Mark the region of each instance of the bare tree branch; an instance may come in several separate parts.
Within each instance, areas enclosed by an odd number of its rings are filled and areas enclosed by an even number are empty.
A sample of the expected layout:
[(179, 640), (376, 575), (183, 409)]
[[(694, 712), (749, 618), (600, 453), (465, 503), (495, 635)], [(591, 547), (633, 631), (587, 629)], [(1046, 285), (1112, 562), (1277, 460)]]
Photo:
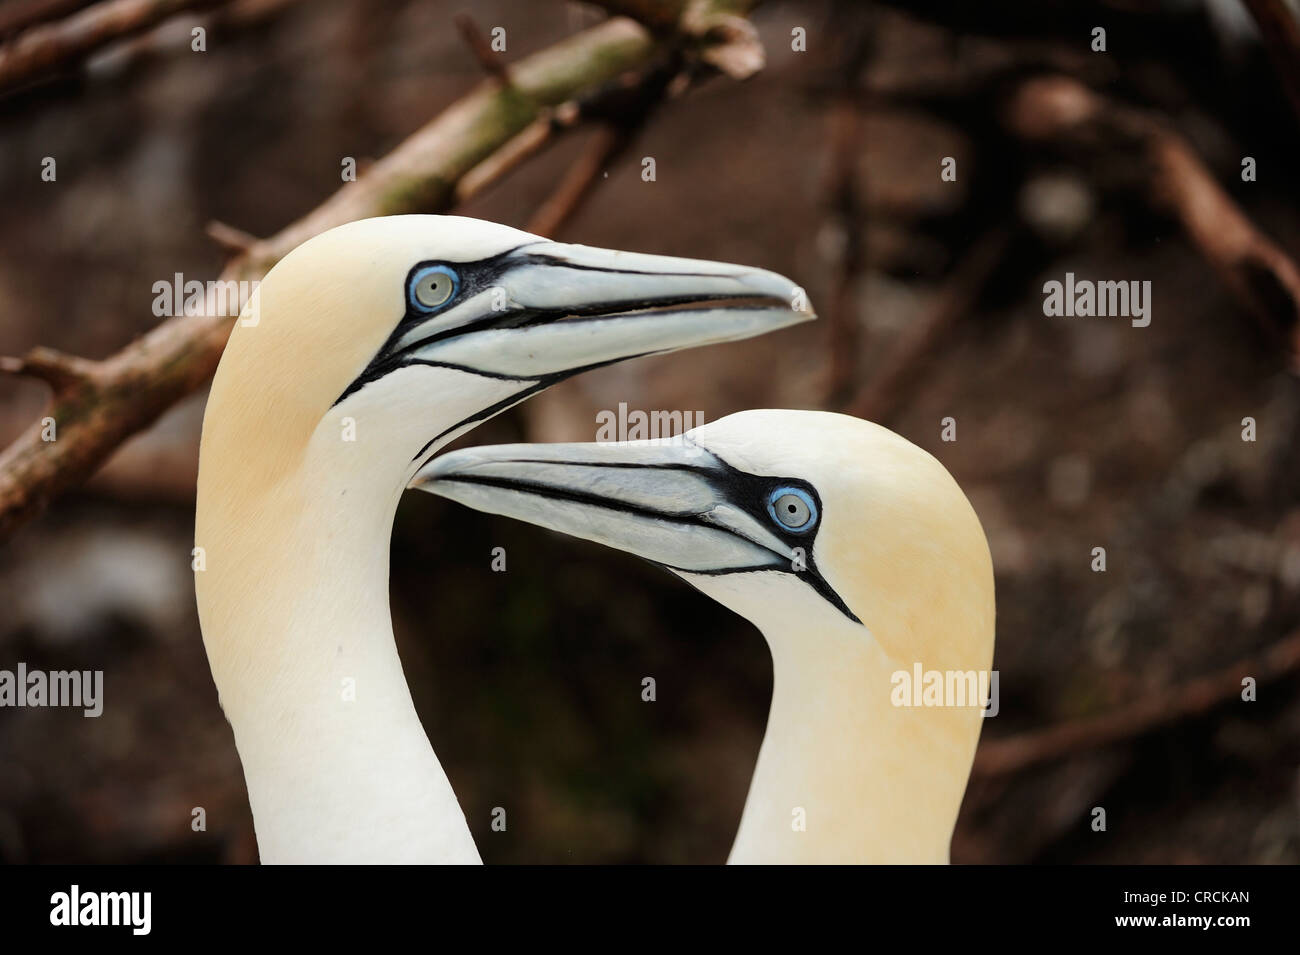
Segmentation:
[(220, 221), (211, 221), (205, 228), (206, 235), (230, 255), (244, 255), (256, 245), (258, 241), (254, 236)]
[(454, 204), (458, 205), (479, 194), (543, 150), (551, 143), (557, 130), (575, 125), (578, 118), (577, 104), (570, 102), (554, 110), (546, 110), (540, 118), (535, 120), (483, 161), (468, 172), (457, 182), (453, 198)]
[(597, 121), (610, 126), (638, 127), (644, 123), (647, 113), (666, 93), (661, 78), (666, 75), (675, 78), (671, 72), (676, 66), (670, 65), (650, 69), (637, 79), (627, 74), (579, 98), (542, 111), (540, 116), (486, 159), (463, 176), (454, 189), (454, 203), (459, 204), (479, 194), (549, 145), (557, 133), (569, 130), (587, 121)]
[(1011, 774), (1031, 766), (1083, 751), (1095, 749), (1141, 735), (1205, 713), (1217, 706), (1241, 697), (1244, 677), (1253, 677), (1259, 687), (1300, 671), (1300, 631), (1282, 639), (1257, 656), (1242, 660), (1215, 673), (1166, 689), (1147, 694), (1132, 703), (1099, 715), (1008, 738), (986, 740), (978, 749), (972, 771), (974, 776), (983, 777)]
[(4, 38), (39, 23), (63, 17), (88, 4), (89, 0), (11, 0), (0, 8), (0, 38)]
[(534, 213), (527, 225), (528, 231), (554, 238), (586, 201), (609, 167), (629, 146), (657, 108), (669, 94), (684, 92), (696, 77), (689, 71), (684, 72), (681, 58), (674, 56), (667, 62), (649, 71), (635, 84), (619, 89), (610, 89), (601, 100), (584, 104), (584, 115), (603, 120), (603, 124), (584, 151), (570, 168), (552, 193)]
[(1177, 219), (1198, 251), (1270, 337), (1293, 336), (1290, 355), (1293, 370), (1300, 371), (1300, 273), (1293, 259), (1255, 226), (1217, 182), (1188, 142), (1154, 115), (1109, 101), (1074, 80), (1062, 76), (1028, 80), (1013, 95), (1006, 118), (1012, 131), (1026, 140), (1054, 142), (1085, 150), (1101, 145), (1129, 150), (1143, 157), (1144, 193), (1152, 206)]
[(454, 22), (462, 37), (476, 59), (487, 74), (495, 77), (506, 85), (510, 83), (509, 70), (504, 60), (492, 47), (475, 20), (467, 13), (463, 12), (454, 16)]
[[(371, 216), (449, 208), (458, 180), (534, 121), (543, 110), (608, 82), (620, 73), (648, 62), (654, 48), (646, 31), (627, 19), (611, 20), (512, 65), (513, 86), (503, 87), (494, 80), (485, 81), (377, 162), (356, 181), (347, 184), (311, 213), (267, 239), (255, 241), (227, 265), (221, 280), (258, 280), (284, 255), (314, 235), (351, 220)], [(33, 373), (55, 386), (50, 416), (56, 422), (55, 440), (42, 440), (49, 432), (37, 422), (0, 455), (0, 541), (10, 535), (21, 523), (62, 490), (85, 479), (128, 437), (151, 424), (163, 411), (205, 382), (215, 369), (233, 321), (228, 315), (208, 314), (173, 317), (105, 361), (79, 364), (77, 375), (58, 375), (43, 371), (48, 364), (39, 352), (5, 363), (5, 368)]]
[(745, 17), (755, 0), (590, 0), (616, 15), (627, 16), (637, 20), (657, 34), (672, 33), (696, 45), (701, 59), (733, 79), (742, 80), (761, 70), (765, 63), (765, 54), (754, 27)]
[(846, 413), (878, 422), (885, 422), (899, 405), (926, 359), (944, 339), (944, 334), (964, 315), (968, 314), (1001, 261), (1011, 238), (1011, 231), (1004, 227), (995, 227), (973, 245), (969, 253), (941, 289), (935, 303), (923, 317), (905, 331), (894, 349), (845, 408)]
[(33, 377), (45, 382), (56, 392), (65, 392), (92, 381), (95, 377), (98, 369), (97, 363), (43, 347), (35, 347), (23, 358), (0, 357), (0, 371), (7, 373)]
[(587, 147), (566, 173), (552, 194), (545, 200), (528, 221), (526, 230), (542, 236), (555, 237), (563, 226), (577, 211), (610, 164), (624, 150), (628, 137), (621, 131), (612, 127), (603, 127), (597, 130)]
[(587, 0), (592, 4), (603, 8), (615, 16), (625, 16), (636, 20), (652, 30), (661, 31), (671, 31), (676, 28), (687, 5), (687, 0)]
[[(539, 121), (557, 129), (586, 115), (604, 120), (622, 88), (615, 80), (626, 72), (648, 66), (657, 48), (650, 35), (632, 20), (617, 17), (510, 65), (510, 85), (487, 79), (300, 220), (267, 239), (255, 239), (221, 224), (208, 231), (227, 247), (239, 250), (220, 275), (223, 282), (260, 280), (279, 259), (311, 237), (345, 222), (372, 216), (447, 210), (466, 191), (458, 185), (472, 174), (476, 191), (486, 186), (540, 148)], [(214, 371), (232, 325), (232, 317), (207, 313), (174, 317), (102, 362), (48, 361), (48, 353), (38, 350), (21, 359), (4, 359), (0, 369), (40, 376), (53, 386), (54, 440), (39, 421), (0, 454), (0, 542), (58, 493), (90, 476), (123, 441), (151, 424), (176, 401), (198, 388)], [(512, 152), (509, 160), (492, 159), (503, 147)], [(51, 368), (61, 364), (71, 370), (66, 374)]]
[[(259, 27), (279, 16), (302, 0), (230, 0), (194, 20), (194, 26), (203, 25), (208, 31), (209, 42), (234, 35), (241, 31)], [(175, 42), (163, 36), (163, 24), (157, 28), (138, 34), (110, 47), (119, 58), (116, 66), (117, 70), (133, 69), (174, 52)]]
[(0, 48), (0, 93), (7, 92), (82, 60), (90, 54), (114, 41), (139, 34), (180, 12), (204, 10), (225, 4), (230, 0), (105, 0), (63, 19), (31, 27)]

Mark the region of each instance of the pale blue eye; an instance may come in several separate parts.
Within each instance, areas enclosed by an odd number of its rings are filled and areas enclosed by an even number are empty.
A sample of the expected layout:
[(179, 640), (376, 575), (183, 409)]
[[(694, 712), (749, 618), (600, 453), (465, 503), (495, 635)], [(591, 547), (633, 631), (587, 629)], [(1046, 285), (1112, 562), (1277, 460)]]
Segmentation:
[(770, 516), (785, 529), (798, 532), (806, 531), (815, 526), (818, 518), (817, 506), (811, 495), (803, 489), (795, 487), (779, 487), (770, 494), (767, 505)]
[(415, 271), (408, 282), (408, 300), (412, 308), (421, 312), (430, 313), (440, 308), (453, 298), (459, 289), (460, 282), (459, 277), (453, 269), (442, 265), (430, 265)]

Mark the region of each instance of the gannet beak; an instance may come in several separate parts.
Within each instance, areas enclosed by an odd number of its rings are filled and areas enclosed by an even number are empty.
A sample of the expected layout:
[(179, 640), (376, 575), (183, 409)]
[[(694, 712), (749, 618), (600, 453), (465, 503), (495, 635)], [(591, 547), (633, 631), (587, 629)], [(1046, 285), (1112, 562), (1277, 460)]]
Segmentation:
[(521, 245), (474, 272), (477, 286), (462, 307), (450, 309), (401, 343), (402, 350), (423, 362), (453, 366), (490, 376), (531, 380), (554, 379), (622, 359), (750, 337), (815, 318), (802, 290), (789, 279), (769, 271), (706, 261), (615, 251), (538, 240)]
[(809, 548), (773, 532), (762, 516), (765, 485), (781, 480), (741, 472), (692, 441), (689, 434), (672, 439), (639, 442), (492, 446), (465, 449), (435, 457), (418, 471), (410, 485), (480, 510), (535, 524), (631, 553), (678, 572), (710, 575), (775, 570), (797, 573), (853, 621), (859, 620), (818, 573)]

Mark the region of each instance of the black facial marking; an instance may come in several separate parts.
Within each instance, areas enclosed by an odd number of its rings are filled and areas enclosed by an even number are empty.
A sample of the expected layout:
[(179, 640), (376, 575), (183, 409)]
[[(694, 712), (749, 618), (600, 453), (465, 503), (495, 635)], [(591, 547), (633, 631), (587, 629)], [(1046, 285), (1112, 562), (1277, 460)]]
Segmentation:
[[(723, 568), (706, 571), (686, 571), (681, 568), (671, 569), (711, 576), (740, 572), (763, 571), (795, 574), (852, 621), (862, 623), (820, 573), (813, 557), (814, 544), (824, 516), (822, 501), (815, 487), (803, 479), (762, 476), (739, 470), (716, 455), (711, 455), (718, 465), (705, 473), (706, 480), (732, 504), (743, 510), (789, 547), (803, 549), (805, 569), (796, 571), (783, 556), (774, 554), (777, 562), (771, 566)], [(771, 494), (781, 487), (796, 487), (806, 492), (814, 501), (818, 518), (812, 527), (793, 530), (771, 519), (767, 504)], [(696, 523), (709, 524), (698, 519)]]
[[(478, 322), (424, 337), (402, 348), (397, 344), (409, 331), (434, 318), (439, 312), (453, 309), (459, 300), (467, 300), (485, 289), (493, 286), (514, 265), (509, 259), (521, 246), (481, 260), (470, 262), (445, 262), (437, 260), (426, 260), (414, 264), (408, 272), (401, 290), (405, 313), (368, 365), (333, 403), (339, 403), (371, 382), (412, 361), (411, 355), (420, 347), (438, 339), (491, 324), (493, 319), (499, 320), (511, 313), (493, 314)], [(460, 281), (458, 293), (446, 306), (433, 314), (417, 309), (410, 301), (408, 290), (417, 273), (432, 265), (444, 265), (456, 270)]]
[[(679, 462), (656, 465), (599, 460), (593, 461), (565, 461), (568, 465), (618, 469), (638, 469), (648, 467), (689, 471), (698, 475), (724, 500), (741, 509), (789, 546), (803, 548), (805, 569), (796, 571), (785, 556), (773, 551), (771, 563), (701, 570), (661, 565), (677, 572), (707, 576), (754, 572), (788, 573), (796, 575), (854, 623), (862, 623), (820, 573), (813, 557), (814, 543), (824, 516), (822, 501), (815, 487), (801, 479), (754, 475), (734, 467), (712, 452), (702, 452), (708, 461), (699, 465)], [(442, 479), (494, 487), (626, 513), (674, 524), (699, 526), (729, 533), (736, 533), (698, 514), (668, 514), (574, 489), (481, 475), (458, 474)], [(798, 487), (813, 499), (819, 516), (813, 527), (794, 532), (771, 520), (767, 505), (770, 494), (780, 487)], [(554, 463), (542, 460), (516, 459), (521, 463)], [(745, 538), (761, 547), (763, 543)]]
[[(652, 307), (660, 308), (735, 299), (729, 294), (667, 296), (637, 300), (548, 308), (516, 307), (498, 312), (488, 312), (476, 319), (451, 327), (434, 329), (403, 345), (399, 343), (410, 331), (499, 284), (502, 277), (515, 269), (540, 266), (562, 269), (620, 274), (643, 274), (692, 276), (704, 273), (648, 273), (640, 270), (599, 267), (570, 262), (557, 256), (521, 251), (536, 243), (525, 244), (479, 261), (463, 262), (427, 260), (416, 263), (409, 269), (402, 291), (406, 313), (367, 366), (336, 400), (337, 404), (367, 385), (404, 366), (414, 364), (437, 366), (443, 363), (418, 359), (419, 350), (443, 340), (489, 329), (521, 328), (547, 324), (564, 319), (607, 315), (614, 317)], [(406, 292), (417, 273), (431, 265), (442, 265), (456, 270), (460, 283), (457, 294), (435, 312), (422, 311), (412, 305)], [(520, 393), (520, 400), (564, 378), (600, 365), (558, 371), (544, 376), (522, 377), (485, 373), (472, 368), (462, 369), (471, 373), (527, 383)], [(603, 364), (639, 356), (623, 356)], [(533, 387), (533, 382), (543, 382), (540, 387)]]
[(568, 377), (625, 360), (635, 359), (652, 353), (645, 353), (617, 358), (582, 367), (544, 375), (534, 379), (515, 379), (511, 376), (493, 375), (471, 368), (422, 360), (417, 363), (434, 366), (456, 368), (476, 374), (508, 380), (521, 380), (527, 384), (521, 390), (448, 427), (428, 441), (412, 459), (423, 465), (423, 460), (435, 443), (468, 424), (482, 422), (502, 412), (558, 382)]

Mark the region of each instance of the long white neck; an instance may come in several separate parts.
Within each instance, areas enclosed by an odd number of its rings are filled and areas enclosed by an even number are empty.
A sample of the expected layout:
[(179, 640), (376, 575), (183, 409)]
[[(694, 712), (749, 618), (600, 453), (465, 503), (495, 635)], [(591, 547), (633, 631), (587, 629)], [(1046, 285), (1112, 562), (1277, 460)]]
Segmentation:
[(912, 667), (911, 661), (890, 657), (869, 631), (856, 624), (788, 619), (775, 623), (764, 631), (774, 656), (774, 689), (767, 729), (729, 863), (946, 863), (951, 836), (965, 787), (982, 720), (977, 709), (898, 707), (891, 702), (891, 674)]
[(196, 517), (196, 546), (204, 548), (205, 568), (196, 573), (196, 591), (208, 660), (242, 760), (263, 862), (411, 862), (478, 863), (480, 859), (456, 797), (416, 714), (395, 645), (388, 598), (390, 536), (395, 509), (411, 468), (411, 436), (437, 434), (439, 427), (421, 408), (434, 407), (451, 422), (474, 410), (482, 394), (467, 394), (467, 377), (448, 372), (446, 377), (407, 382), (423, 392), (408, 410), (390, 396), (376, 395), (372, 414), (363, 402), (351, 409), (356, 439), (348, 442), (342, 412), (328, 414), (302, 449), (268, 464), (256, 456), (273, 454), (274, 437), (226, 423), (224, 406), (209, 409), (204, 433)]

